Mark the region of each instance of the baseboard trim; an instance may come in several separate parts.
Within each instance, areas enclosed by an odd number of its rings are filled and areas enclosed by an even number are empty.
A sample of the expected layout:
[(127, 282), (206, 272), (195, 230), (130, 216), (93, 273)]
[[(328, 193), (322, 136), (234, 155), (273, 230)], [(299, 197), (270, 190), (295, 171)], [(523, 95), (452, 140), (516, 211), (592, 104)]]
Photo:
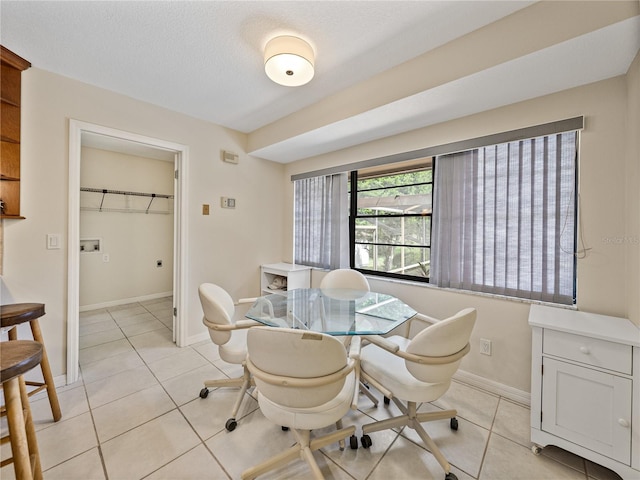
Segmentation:
[(458, 370), (453, 378), (460, 382), (486, 391), (503, 397), (514, 402), (530, 407), (531, 403), (531, 394), (527, 392), (500, 383), (462, 370)]
[(80, 306), (78, 311), (81, 312), (117, 306), (132, 303), (151, 300), (165, 297), (174, 295), (172, 291), (164, 292), (129, 298), (116, 300), (97, 304)]

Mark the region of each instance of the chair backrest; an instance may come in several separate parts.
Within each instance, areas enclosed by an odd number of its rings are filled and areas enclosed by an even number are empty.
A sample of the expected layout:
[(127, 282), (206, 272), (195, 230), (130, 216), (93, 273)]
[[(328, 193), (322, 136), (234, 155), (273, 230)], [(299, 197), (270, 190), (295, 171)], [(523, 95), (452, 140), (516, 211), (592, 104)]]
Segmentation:
[[(438, 322), (424, 329), (413, 338), (407, 348), (407, 353), (431, 357), (446, 357), (457, 353), (464, 349), (469, 342), (476, 318), (476, 309), (469, 308), (461, 311), (449, 318)], [(419, 380), (430, 383), (439, 383), (449, 381), (458, 368), (461, 361), (460, 357), (459, 359), (437, 365), (429, 364), (423, 364), (407, 360), (405, 363), (410, 373)]]
[(232, 297), (221, 287), (215, 284), (209, 283), (203, 283), (198, 289), (201, 305), (204, 313), (203, 322), (209, 329), (209, 333), (212, 341), (218, 345), (222, 345), (228, 342), (231, 336), (231, 332), (216, 331), (211, 329), (212, 324), (223, 325), (228, 325), (233, 323), (233, 319), (235, 308)]
[(253, 327), (247, 331), (248, 367), (252, 374), (259, 392), (273, 402), (287, 407), (302, 408), (309, 408), (321, 405), (336, 397), (343, 388), (346, 376), (350, 371), (347, 355), (344, 345), (337, 338), (321, 333), (297, 329), (273, 327)]
[(370, 286), (365, 276), (356, 270), (348, 269), (338, 269), (329, 271), (321, 281), (320, 288), (323, 289), (336, 289), (340, 288), (357, 290), (362, 291), (370, 291)]

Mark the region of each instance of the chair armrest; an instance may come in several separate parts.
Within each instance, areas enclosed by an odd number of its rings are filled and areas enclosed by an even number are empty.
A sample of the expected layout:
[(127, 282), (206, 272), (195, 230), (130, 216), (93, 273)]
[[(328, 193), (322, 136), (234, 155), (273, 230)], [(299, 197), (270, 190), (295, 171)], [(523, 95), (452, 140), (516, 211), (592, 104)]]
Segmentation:
[(209, 328), (216, 331), (229, 331), (248, 328), (263, 325), (259, 322), (251, 320), (240, 320), (233, 324), (226, 324), (222, 325), (209, 322), (205, 321), (205, 325)]
[(392, 353), (398, 352), (400, 348), (397, 344), (381, 336), (377, 335), (368, 335), (364, 338), (368, 341)]
[(421, 364), (438, 365), (450, 363), (458, 360), (465, 356), (470, 350), (470, 346), (468, 342), (460, 351), (450, 355), (437, 357), (435, 356), (419, 355), (410, 353), (400, 349), (400, 346), (383, 337), (375, 335), (373, 336), (367, 336), (366, 339), (375, 345), (393, 354), (406, 360)]
[(355, 334), (350, 340), (349, 352), (348, 353), (349, 358), (351, 358), (355, 360), (359, 360), (360, 356), (361, 346), (361, 338)]
[(242, 298), (238, 299), (235, 305), (237, 305), (249, 303), (254, 303), (257, 299), (257, 297), (253, 297), (251, 298)]
[(417, 321), (430, 325), (440, 322), (440, 320), (433, 317), (428, 316), (421, 313), (417, 313), (414, 317), (411, 318), (410, 322)]

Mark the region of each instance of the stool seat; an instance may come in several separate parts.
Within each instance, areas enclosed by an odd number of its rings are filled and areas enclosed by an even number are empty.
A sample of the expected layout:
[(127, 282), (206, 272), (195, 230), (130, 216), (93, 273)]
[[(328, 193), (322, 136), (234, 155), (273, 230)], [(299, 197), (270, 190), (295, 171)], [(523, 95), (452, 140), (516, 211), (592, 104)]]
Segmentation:
[(0, 439), (0, 444), (8, 440), (11, 444), (11, 457), (0, 461), (0, 468), (13, 463), (15, 475), (18, 480), (42, 480), (42, 471), (34, 425), (23, 375), (38, 365), (43, 358), (44, 348), (41, 343), (29, 340), (12, 340), (0, 342), (0, 380), (4, 395), (8, 429), (9, 433)]
[(45, 314), (45, 305), (40, 303), (17, 303), (19, 304), (0, 305), (0, 327), (5, 328), (11, 327), (33, 320), (42, 316)]
[(34, 341), (26, 340), (14, 340), (16, 341), (2, 342), (0, 349), (0, 383), (3, 383), (11, 379), (24, 374), (36, 366), (41, 362), (43, 349), (42, 344)]
[[(39, 323), (39, 318), (45, 315), (45, 305), (41, 303), (18, 303), (10, 304), (0, 305), (0, 327), (8, 329), (8, 337), (10, 341), (16, 341), (18, 338), (18, 325), (24, 323), (28, 323), (30, 327), (33, 339), (42, 344), (42, 360), (39, 362), (44, 382), (26, 381), (26, 385), (30, 387), (37, 387), (28, 391), (28, 396), (32, 396), (43, 390), (46, 390), (51, 408), (54, 421), (58, 421), (62, 416), (49, 361), (41, 329)], [(4, 413), (4, 409), (0, 409), (0, 413)]]

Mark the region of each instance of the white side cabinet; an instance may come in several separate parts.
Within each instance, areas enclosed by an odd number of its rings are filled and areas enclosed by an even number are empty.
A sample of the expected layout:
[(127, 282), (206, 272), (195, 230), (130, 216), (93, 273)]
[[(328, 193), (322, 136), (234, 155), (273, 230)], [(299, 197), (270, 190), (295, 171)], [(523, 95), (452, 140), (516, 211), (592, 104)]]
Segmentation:
[(556, 445), (612, 470), (625, 479), (640, 479), (640, 329), (626, 319), (533, 304), (528, 321), (532, 329), (531, 439), (535, 454), (545, 445)]
[[(311, 267), (307, 266), (284, 263), (278, 263), (274, 264), (261, 265), (261, 279), (260, 281), (261, 295), (274, 294), (281, 294), (285, 295), (287, 290), (291, 290), (299, 288), (310, 288), (310, 283)], [(282, 288), (280, 282), (276, 279), (286, 279), (286, 288)], [(281, 288), (269, 288), (269, 286), (279, 287)]]

